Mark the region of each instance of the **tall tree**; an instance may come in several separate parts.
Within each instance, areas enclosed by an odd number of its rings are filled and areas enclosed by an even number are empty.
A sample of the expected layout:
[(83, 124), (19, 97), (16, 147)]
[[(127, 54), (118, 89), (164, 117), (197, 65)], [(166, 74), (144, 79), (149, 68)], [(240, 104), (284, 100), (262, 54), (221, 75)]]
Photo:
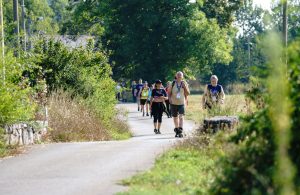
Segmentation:
[(231, 51), (231, 39), (228, 35), (228, 27), (232, 21), (228, 17), (229, 12), (230, 17), (239, 4), (237, 0), (226, 3), (220, 4), (215, 3), (214, 9), (226, 8), (228, 12), (223, 12), (216, 15), (211, 15), (207, 18), (204, 10), (208, 11), (209, 1), (206, 4), (198, 0), (196, 4), (190, 4), (188, 0), (133, 0), (129, 1), (113, 0), (106, 0), (102, 1), (98, 0), (87, 0), (85, 1), (78, 1), (72, 8), (73, 17), (67, 24), (63, 32), (67, 32), (76, 34), (86, 32), (103, 37), (101, 42), (110, 55), (110, 61), (113, 66), (114, 77), (117, 78), (123, 77), (132, 78), (142, 77), (146, 79), (151, 79), (169, 77), (178, 69), (185, 69), (186, 72), (194, 73), (200, 70), (204, 67), (208, 68), (209, 63), (222, 62), (228, 63), (231, 59), (229, 52)]
[(123, 76), (131, 78), (143, 77), (148, 80), (150, 79), (170, 77), (177, 70), (182, 70), (188, 68), (194, 70), (198, 70), (212, 62), (219, 61), (229, 62), (231, 59), (229, 53), (231, 49), (226, 39), (226, 32), (219, 28), (218, 23), (214, 20), (208, 20), (202, 12), (198, 10), (198, 6), (189, 4), (187, 0), (164, 0), (160, 1), (138, 0), (128, 1), (114, 0), (109, 2), (104, 23), (106, 28), (104, 39), (104, 43), (106, 47), (111, 53), (111, 61), (115, 63), (113, 68), (116, 78)]

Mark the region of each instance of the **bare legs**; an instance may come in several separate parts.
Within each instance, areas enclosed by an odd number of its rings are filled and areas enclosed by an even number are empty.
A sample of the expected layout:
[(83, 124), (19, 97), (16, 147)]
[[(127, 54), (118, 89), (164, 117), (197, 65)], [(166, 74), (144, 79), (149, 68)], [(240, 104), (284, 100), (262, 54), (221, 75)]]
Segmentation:
[(182, 114), (178, 114), (180, 115), (177, 117), (173, 117), (173, 121), (174, 121), (175, 128), (181, 128), (179, 127), (183, 128), (183, 124), (184, 118)]

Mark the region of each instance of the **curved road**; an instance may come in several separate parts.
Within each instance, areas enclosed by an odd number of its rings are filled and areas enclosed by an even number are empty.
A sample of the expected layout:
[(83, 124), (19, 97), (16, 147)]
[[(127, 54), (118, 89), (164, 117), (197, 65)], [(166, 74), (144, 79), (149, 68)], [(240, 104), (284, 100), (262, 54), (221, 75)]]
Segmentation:
[[(12, 158), (0, 159), (0, 194), (7, 195), (33, 195), (78, 194), (113, 194), (127, 189), (127, 188), (117, 184), (122, 180), (136, 174), (137, 172), (146, 170), (152, 167), (156, 157), (171, 146), (180, 139), (174, 137), (172, 119), (163, 118), (162, 135), (154, 135), (152, 121), (149, 117), (142, 117), (140, 112), (136, 112), (136, 104), (117, 105), (128, 110), (128, 121), (135, 137), (125, 141), (118, 141), (96, 142), (47, 144), (33, 146), (24, 154)], [(190, 133), (194, 125), (192, 122), (186, 122), (185, 127)]]

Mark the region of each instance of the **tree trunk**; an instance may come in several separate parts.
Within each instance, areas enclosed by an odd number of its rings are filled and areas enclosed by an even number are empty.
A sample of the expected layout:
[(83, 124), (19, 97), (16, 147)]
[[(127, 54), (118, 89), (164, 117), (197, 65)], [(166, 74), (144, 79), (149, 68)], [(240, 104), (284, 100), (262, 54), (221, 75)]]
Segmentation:
[(22, 0), (21, 6), (22, 8), (22, 18), (21, 22), (22, 34), (22, 40), (23, 50), (26, 51), (27, 47), (27, 42), (26, 31), (25, 16), (25, 7), (24, 0)]
[(18, 56), (19, 56), (20, 39), (19, 36), (19, 23), (18, 8), (18, 0), (13, 0), (13, 11), (14, 19), (15, 27), (14, 31), (16, 38), (16, 48), (17, 48), (15, 52), (15, 55)]
[(288, 37), (288, 21), (287, 12), (288, 0), (283, 0), (282, 4), (283, 12), (283, 27), (282, 25), (283, 29), (282, 31), (283, 37), (283, 42), (284, 48), (283, 61), (287, 67), (287, 60), (288, 62), (287, 57), (288, 59), (287, 54)]

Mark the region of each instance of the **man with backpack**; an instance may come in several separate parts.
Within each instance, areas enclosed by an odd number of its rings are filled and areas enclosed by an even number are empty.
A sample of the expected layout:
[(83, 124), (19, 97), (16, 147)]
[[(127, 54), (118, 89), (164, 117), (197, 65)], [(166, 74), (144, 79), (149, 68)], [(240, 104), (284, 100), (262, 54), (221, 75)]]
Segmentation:
[(175, 127), (174, 131), (176, 133), (175, 137), (183, 137), (183, 123), (185, 111), (185, 105), (187, 105), (187, 98), (190, 93), (190, 91), (187, 82), (183, 80), (183, 73), (181, 72), (177, 72), (176, 77), (176, 78), (169, 87), (168, 90), (169, 99), (171, 108), (171, 112), (173, 119)]
[(207, 109), (205, 108), (211, 109), (216, 106), (224, 103), (225, 95), (224, 91), (222, 86), (218, 84), (218, 78), (216, 75), (212, 75), (210, 81), (211, 79), (211, 84), (210, 84), (205, 87), (204, 94), (202, 97), (202, 105), (203, 109)]

